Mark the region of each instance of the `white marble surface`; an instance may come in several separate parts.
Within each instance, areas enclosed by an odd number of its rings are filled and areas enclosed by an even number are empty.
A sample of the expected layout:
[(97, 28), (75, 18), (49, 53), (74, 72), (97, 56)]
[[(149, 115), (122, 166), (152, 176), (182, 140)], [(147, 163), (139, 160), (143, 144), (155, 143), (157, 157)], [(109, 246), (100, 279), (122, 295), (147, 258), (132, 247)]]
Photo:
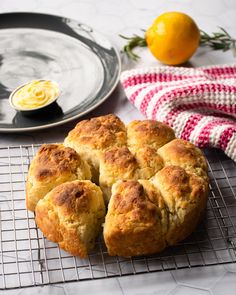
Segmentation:
[[(236, 37), (236, 0), (99, 0), (21, 0), (0, 0), (0, 12), (27, 11), (55, 14), (77, 19), (90, 25), (105, 34), (120, 50), (124, 42), (117, 34), (129, 35), (135, 33), (140, 33), (140, 29), (144, 29), (148, 27), (156, 16), (165, 11), (176, 10), (185, 12), (192, 16), (203, 30), (210, 32), (217, 30), (218, 25), (223, 27)], [(210, 294), (236, 294), (236, 265), (226, 265), (222, 266), (188, 269), (141, 275), (92, 281), (63, 284), (54, 286), (37, 287), (7, 291), (0, 291), (0, 294), (60, 294), (134, 294), (187, 294), (191, 295)], [(58, 142), (62, 140), (67, 132), (74, 126), (76, 122), (70, 123), (50, 130), (20, 134), (0, 134), (0, 146), (49, 142)], [(126, 123), (135, 118), (143, 118), (140, 114), (128, 103), (120, 86), (116, 90), (106, 102), (86, 117), (112, 112), (118, 114)], [(213, 52), (206, 49), (200, 49), (191, 60), (191, 65), (196, 66), (235, 62), (231, 52)], [(157, 62), (146, 49), (138, 50), (142, 57), (141, 61), (135, 64), (122, 58), (123, 69), (152, 65), (157, 65)]]

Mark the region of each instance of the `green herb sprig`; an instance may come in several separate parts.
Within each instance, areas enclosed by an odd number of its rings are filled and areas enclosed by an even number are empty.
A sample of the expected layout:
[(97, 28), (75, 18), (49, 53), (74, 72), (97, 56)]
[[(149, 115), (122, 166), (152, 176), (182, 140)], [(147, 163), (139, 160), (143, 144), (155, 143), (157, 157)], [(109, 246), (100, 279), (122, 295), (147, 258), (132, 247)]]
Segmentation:
[(136, 61), (140, 58), (138, 55), (134, 53), (133, 49), (137, 47), (147, 47), (147, 44), (145, 38), (137, 35), (136, 34), (130, 37), (127, 37), (122, 35), (118, 35), (122, 38), (128, 41), (126, 45), (123, 48), (123, 52), (131, 59), (135, 61)]
[(200, 30), (200, 46), (207, 46), (213, 49), (214, 50), (221, 50), (225, 51), (232, 50), (234, 56), (236, 56), (236, 39), (233, 39), (230, 35), (224, 28), (220, 27), (219, 28), (221, 32), (213, 32), (212, 35), (207, 34), (207, 33), (202, 30)]

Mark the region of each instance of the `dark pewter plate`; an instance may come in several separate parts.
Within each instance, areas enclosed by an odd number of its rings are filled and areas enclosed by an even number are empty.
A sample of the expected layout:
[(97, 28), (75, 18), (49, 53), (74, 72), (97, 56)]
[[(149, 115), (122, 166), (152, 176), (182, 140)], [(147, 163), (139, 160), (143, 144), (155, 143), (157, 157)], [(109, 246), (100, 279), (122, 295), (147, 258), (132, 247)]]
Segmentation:
[[(106, 38), (88, 26), (77, 21), (62, 17), (50, 15), (31, 13), (6, 13), (0, 15), (0, 132), (20, 132), (25, 131), (38, 130), (59, 125), (79, 117), (91, 111), (103, 102), (109, 96), (116, 86), (119, 80), (120, 70), (120, 60), (119, 55), (115, 49)], [(57, 82), (60, 86), (61, 95), (55, 104), (45, 112), (39, 113), (33, 116), (25, 116), (11, 108), (8, 99), (11, 92), (18, 86), (34, 79), (49, 79)]]

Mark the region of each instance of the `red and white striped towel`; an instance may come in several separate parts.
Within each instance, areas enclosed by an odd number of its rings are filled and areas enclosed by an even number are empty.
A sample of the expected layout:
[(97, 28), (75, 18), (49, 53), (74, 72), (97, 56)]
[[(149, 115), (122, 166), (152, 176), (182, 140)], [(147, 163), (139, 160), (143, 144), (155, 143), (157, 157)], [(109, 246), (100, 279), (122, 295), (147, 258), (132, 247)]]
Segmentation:
[(189, 141), (200, 147), (210, 147), (221, 148), (231, 158), (236, 162), (236, 65), (213, 66), (196, 68), (170, 67), (166, 66), (142, 69), (136, 69), (123, 72), (121, 76), (121, 82), (125, 90), (127, 97), (147, 118), (157, 120), (165, 123), (172, 127), (176, 132), (176, 136)]

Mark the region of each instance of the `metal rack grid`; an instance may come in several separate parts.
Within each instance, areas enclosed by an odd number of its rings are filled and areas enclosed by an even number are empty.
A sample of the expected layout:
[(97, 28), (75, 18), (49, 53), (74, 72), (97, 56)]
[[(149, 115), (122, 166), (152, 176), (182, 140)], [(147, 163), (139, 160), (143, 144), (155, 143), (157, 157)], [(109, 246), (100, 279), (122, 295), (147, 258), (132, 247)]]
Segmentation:
[(94, 250), (87, 259), (81, 259), (70, 255), (62, 250), (55, 244), (45, 238), (35, 224), (34, 215), (25, 209), (25, 182), (29, 164), (38, 146), (23, 146), (0, 148), (0, 290), (73, 281), (77, 281), (160, 271), (236, 262), (236, 164), (222, 153), (215, 150), (205, 150), (209, 165), (209, 172), (211, 180), (210, 189), (210, 195), (204, 220), (190, 237), (176, 246), (170, 248), (159, 254), (143, 257), (136, 257), (128, 259), (109, 256), (101, 237), (97, 242)]

